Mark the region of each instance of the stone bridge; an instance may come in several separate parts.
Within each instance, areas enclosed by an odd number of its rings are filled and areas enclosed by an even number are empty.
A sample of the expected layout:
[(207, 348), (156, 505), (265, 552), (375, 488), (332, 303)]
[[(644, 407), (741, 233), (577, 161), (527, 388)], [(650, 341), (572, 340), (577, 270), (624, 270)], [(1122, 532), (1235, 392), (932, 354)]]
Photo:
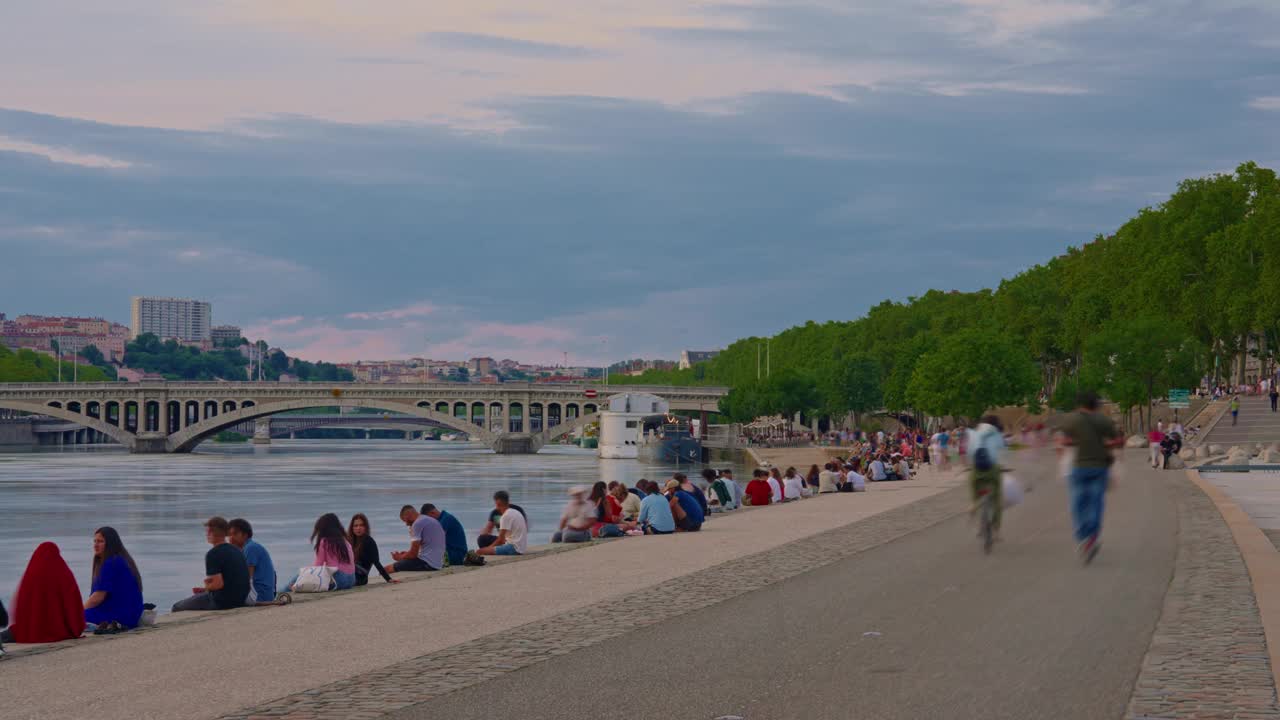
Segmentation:
[(461, 432), (501, 453), (535, 453), (545, 444), (595, 421), (610, 392), (646, 392), (665, 398), (676, 411), (714, 412), (728, 388), (619, 385), (612, 388), (574, 384), (510, 383), (497, 384), (441, 383), (421, 384), (216, 382), (76, 383), (0, 383), (0, 408), (55, 417), (101, 432), (136, 453), (185, 453), (224, 429), (286, 411), (320, 407), (367, 408), (415, 416)]

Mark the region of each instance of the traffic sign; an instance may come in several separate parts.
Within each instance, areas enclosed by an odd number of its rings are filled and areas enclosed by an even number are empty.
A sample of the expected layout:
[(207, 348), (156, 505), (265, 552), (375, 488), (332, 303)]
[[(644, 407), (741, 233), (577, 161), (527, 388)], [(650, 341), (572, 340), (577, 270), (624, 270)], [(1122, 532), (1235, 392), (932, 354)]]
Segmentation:
[(1186, 389), (1170, 389), (1168, 392), (1168, 404), (1170, 408), (1181, 409), (1186, 409), (1190, 407), (1190, 391)]
[(596, 398), (598, 394), (597, 389), (586, 389), (584, 395), (588, 398)]

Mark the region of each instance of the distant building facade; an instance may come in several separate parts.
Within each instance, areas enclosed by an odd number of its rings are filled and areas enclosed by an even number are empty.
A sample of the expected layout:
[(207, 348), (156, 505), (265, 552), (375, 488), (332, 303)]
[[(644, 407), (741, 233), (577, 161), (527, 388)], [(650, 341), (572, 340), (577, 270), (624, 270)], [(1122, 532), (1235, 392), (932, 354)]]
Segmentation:
[(170, 338), (189, 343), (207, 343), (211, 341), (211, 305), (207, 302), (189, 299), (158, 297), (136, 297), (132, 297), (131, 325), (134, 337), (149, 333), (164, 339)]
[(55, 344), (62, 354), (73, 353), (77, 354), (90, 345), (96, 347), (107, 361), (122, 362), (126, 342), (130, 334), (129, 328), (100, 318), (57, 316), (21, 315), (11, 321), (0, 314), (0, 343), (12, 349), (27, 349), (50, 354), (55, 354)]
[(493, 358), (487, 357), (479, 357), (475, 358), (471, 358), (467, 365), (470, 372), (479, 375), (489, 375), (493, 373), (495, 366), (495, 362)]
[(241, 327), (230, 325), (219, 325), (211, 328), (210, 333), (210, 338), (214, 345), (222, 343), (236, 343), (243, 336)]
[(688, 369), (697, 363), (709, 361), (719, 355), (721, 350), (705, 351), (683, 350), (678, 365), (678, 369)]

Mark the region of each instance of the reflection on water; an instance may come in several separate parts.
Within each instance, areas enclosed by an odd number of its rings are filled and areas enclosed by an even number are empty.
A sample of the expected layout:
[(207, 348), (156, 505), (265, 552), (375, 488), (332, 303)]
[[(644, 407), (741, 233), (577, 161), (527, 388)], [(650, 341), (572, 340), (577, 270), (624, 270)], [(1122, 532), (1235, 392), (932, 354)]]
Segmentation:
[(203, 578), (204, 535), (201, 525), (211, 515), (246, 518), (253, 524), (256, 539), (271, 552), (281, 582), (313, 558), (308, 538), (315, 519), (325, 512), (337, 512), (345, 523), (353, 512), (366, 512), (386, 560), (391, 550), (407, 548), (407, 530), (396, 517), (401, 505), (431, 502), (459, 517), (473, 540), (487, 519), (493, 491), (506, 488), (529, 515), (532, 542), (547, 542), (557, 522), (568, 485), (617, 480), (630, 486), (641, 477), (660, 479), (675, 471), (675, 466), (650, 465), (634, 460), (598, 460), (592, 450), (550, 445), (536, 455), (497, 455), (478, 445), (394, 440), (314, 441), (276, 441), (270, 446), (204, 444), (191, 455), (132, 456), (117, 449), (0, 455), (0, 596), (8, 600), (36, 545), (48, 539), (58, 544), (87, 596), (93, 529), (111, 524), (120, 532), (142, 572), (146, 599), (165, 609)]

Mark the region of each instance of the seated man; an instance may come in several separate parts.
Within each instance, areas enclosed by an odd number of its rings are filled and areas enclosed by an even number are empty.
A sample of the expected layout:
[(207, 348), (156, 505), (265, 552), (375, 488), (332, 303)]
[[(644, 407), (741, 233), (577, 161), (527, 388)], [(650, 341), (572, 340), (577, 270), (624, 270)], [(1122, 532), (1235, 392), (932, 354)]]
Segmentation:
[(848, 465), (846, 468), (846, 478), (839, 488), (839, 492), (866, 492), (866, 477), (860, 474), (855, 465)]
[(745, 503), (754, 506), (764, 506), (772, 503), (772, 489), (767, 480), (769, 474), (762, 469), (755, 469), (753, 473), (753, 478), (747, 485), (745, 491)]
[(596, 514), (594, 506), (586, 499), (591, 489), (582, 485), (576, 485), (569, 488), (568, 493), (570, 498), (562, 512), (558, 530), (552, 535), (552, 542), (578, 543), (591, 541), (592, 536), (592, 528), (596, 521)]
[(647, 494), (642, 502), (638, 522), (646, 535), (671, 534), (676, 530), (675, 520), (667, 499), (658, 490), (656, 483), (649, 481), (644, 481), (644, 489)]
[(735, 509), (736, 505), (732, 490), (721, 477), (717, 477), (716, 471), (710, 468), (705, 468), (702, 472), (702, 476), (709, 484), (708, 499), (710, 512), (723, 512)]
[(465, 530), (456, 517), (446, 511), (441, 510), (429, 502), (421, 506), (421, 513), (438, 521), (445, 532), (445, 555), (449, 566), (458, 566), (463, 565), (468, 552), (468, 545)]
[(498, 538), (497, 532), (503, 512), (503, 508), (510, 507), (516, 510), (527, 519), (524, 510), (518, 505), (510, 503), (509, 493), (501, 490), (494, 493), (493, 499), (496, 507), (490, 512), (488, 521), (478, 537), (477, 544), (479, 548), (484, 548), (494, 544)]
[(265, 548), (253, 539), (253, 529), (249, 522), (242, 518), (234, 518), (229, 523), (228, 541), (243, 552), (248, 568), (250, 580), (250, 593), (245, 604), (274, 604), (276, 581), (276, 575), (271, 557)]
[(394, 562), (385, 568), (388, 573), (419, 571), (436, 571), (442, 569), (446, 539), (445, 531), (439, 521), (421, 513), (410, 505), (406, 505), (401, 508), (399, 517), (410, 529), (411, 545), (407, 551), (394, 551), (390, 554)]
[(819, 474), (819, 483), (818, 490), (819, 494), (837, 492), (839, 489), (839, 474), (832, 463), (826, 463), (823, 470)]
[(250, 585), (248, 567), (244, 554), (234, 546), (225, 542), (230, 525), (224, 517), (213, 516), (205, 524), (206, 540), (212, 547), (205, 555), (205, 576), (202, 588), (194, 589), (193, 595), (174, 604), (172, 608), (173, 612), (197, 610), (215, 610), (230, 609), (244, 606), (249, 594)]
[(885, 463), (878, 455), (870, 463), (868, 467), (871, 481), (884, 481), (889, 479)]
[(523, 555), (527, 549), (528, 526), (523, 511), (510, 503), (506, 491), (500, 491), (494, 494), (495, 511), (499, 513), (498, 525), (499, 533), (492, 543), (479, 549), (478, 555)]
[(665, 489), (669, 496), (669, 504), (675, 519), (677, 532), (694, 532), (700, 530), (705, 518), (701, 506), (693, 495), (681, 489), (679, 480), (673, 479), (668, 481)]

